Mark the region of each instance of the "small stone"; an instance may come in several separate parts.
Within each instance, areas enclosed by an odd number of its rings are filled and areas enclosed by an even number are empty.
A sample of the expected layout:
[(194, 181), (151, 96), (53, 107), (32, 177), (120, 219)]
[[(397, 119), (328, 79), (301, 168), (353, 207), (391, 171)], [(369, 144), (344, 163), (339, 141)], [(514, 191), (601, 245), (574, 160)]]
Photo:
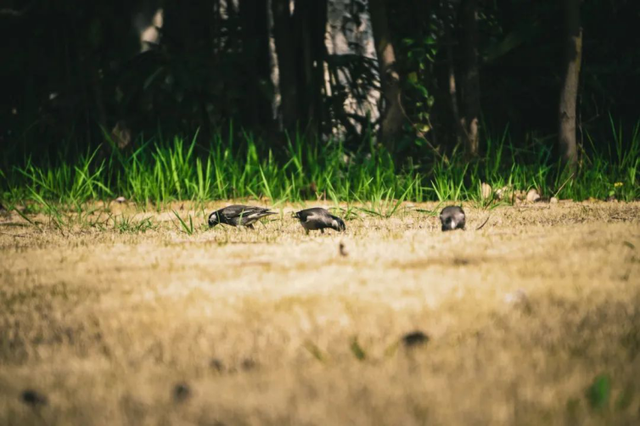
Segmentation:
[(122, 196), (116, 197), (115, 202), (122, 204), (120, 203), (124, 203), (126, 202), (126, 198)]
[(535, 202), (539, 200), (541, 198), (537, 190), (533, 188), (529, 190), (526, 195), (526, 201), (529, 202)]
[(189, 398), (191, 395), (191, 390), (189, 386), (185, 383), (179, 383), (174, 386), (173, 393), (173, 397), (176, 402), (182, 402)]
[(495, 198), (499, 201), (506, 200), (512, 202), (514, 194), (511, 188), (507, 186), (505, 186), (495, 191)]
[(527, 195), (524, 191), (520, 190), (516, 190), (513, 195), (514, 195), (515, 200), (518, 200), (522, 201), (526, 199), (526, 195)]
[(21, 401), (27, 405), (34, 407), (37, 407), (47, 405), (48, 401), (47, 397), (37, 391), (31, 389), (27, 389), (22, 392), (21, 397)]
[(550, 202), (552, 204), (557, 204), (558, 202), (558, 198), (554, 197), (551, 197)]
[(612, 195), (608, 196), (605, 200), (605, 201), (610, 202), (617, 202), (617, 200), (615, 196), (616, 195)]
[(485, 200), (491, 198), (492, 194), (492, 189), (490, 185), (486, 183), (483, 182), (481, 185), (481, 198)]
[(402, 338), (402, 341), (405, 347), (415, 347), (426, 344), (430, 340), (429, 336), (421, 331), (414, 331), (404, 335)]
[(344, 243), (341, 241), (339, 244), (339, 253), (342, 257), (346, 257), (348, 256), (348, 252), (346, 250)]

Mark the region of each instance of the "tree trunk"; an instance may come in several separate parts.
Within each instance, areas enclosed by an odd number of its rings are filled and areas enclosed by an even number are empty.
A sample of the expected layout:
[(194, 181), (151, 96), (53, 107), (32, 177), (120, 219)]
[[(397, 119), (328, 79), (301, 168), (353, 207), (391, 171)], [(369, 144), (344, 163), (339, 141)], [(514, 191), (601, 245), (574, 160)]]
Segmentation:
[(177, 0), (164, 1), (163, 43), (167, 45), (172, 51), (185, 56), (201, 54), (210, 55), (212, 50), (212, 36), (213, 32), (212, 23), (212, 5), (210, 0), (199, 0), (190, 2), (188, 9), (183, 3)]
[(396, 68), (395, 52), (388, 25), (385, 0), (370, 0), (369, 4), (371, 20), (379, 66), (380, 77), (384, 102), (380, 133), (382, 141), (389, 150), (393, 152), (396, 139), (400, 136), (404, 119), (401, 103), (401, 91), (399, 74)]
[(468, 155), (475, 156), (479, 155), (479, 137), (478, 130), (480, 110), (480, 90), (478, 56), (478, 39), (477, 16), (477, 0), (466, 0), (461, 4), (460, 19), (463, 35), (462, 40), (464, 64), (464, 70), (463, 85), (464, 95), (463, 99), (464, 105), (464, 115), (462, 122), (466, 138), (466, 148)]
[(197, 82), (193, 82), (194, 88), (190, 98), (191, 107), (198, 107), (200, 118), (193, 123), (200, 129), (197, 137), (201, 140), (209, 141), (212, 133), (212, 124), (207, 111), (207, 96), (206, 89), (209, 85), (209, 81), (211, 77), (209, 73), (200, 73), (212, 63), (214, 36), (214, 22), (213, 7), (210, 0), (198, 0), (190, 2), (188, 9), (179, 0), (168, 0), (164, 3), (164, 15), (162, 37), (163, 43), (174, 60), (180, 60), (187, 73), (196, 76), (201, 76)]
[(444, 26), (445, 41), (447, 57), (447, 69), (449, 98), (451, 105), (451, 110), (453, 118), (455, 131), (457, 139), (457, 143), (466, 143), (466, 133), (462, 124), (462, 120), (460, 116), (455, 71), (455, 65), (453, 51), (453, 38), (451, 35), (451, 27), (455, 21), (454, 17), (452, 15), (450, 22), (445, 21)]
[(322, 120), (322, 90), (324, 83), (325, 39), (327, 12), (327, 0), (296, 0), (294, 18), (295, 37), (297, 41), (296, 58), (298, 83), (299, 87), (298, 94), (298, 108), (300, 119), (304, 121), (307, 131), (315, 134), (319, 131)]
[(325, 65), (327, 54), (326, 40), (328, 15), (328, 0), (323, 0), (314, 2), (315, 17), (311, 16), (312, 37), (310, 46), (315, 56), (314, 75), (313, 79), (314, 83), (314, 98), (315, 110), (314, 117), (318, 123), (318, 128), (320, 132), (331, 133), (332, 127), (328, 119), (327, 109), (324, 102), (326, 93), (325, 82)]
[(324, 38), (326, 29), (327, 9), (327, 0), (296, 0), (293, 15), (290, 14), (290, 0), (272, 0), (272, 10), (279, 77), (279, 87), (281, 95), (281, 115), (284, 129), (292, 134), (299, 130), (304, 130), (312, 135), (317, 135), (323, 120), (323, 106), (322, 89), (324, 85), (324, 69), (325, 55)]
[(272, 0), (272, 12), (274, 24), (274, 36), (276, 48), (276, 53), (278, 61), (279, 83), (278, 85), (281, 93), (281, 115), (283, 128), (291, 133), (292, 138), (294, 135), (298, 120), (298, 104), (297, 69), (295, 57), (295, 42), (292, 19), (290, 11), (289, 0)]
[(244, 94), (245, 110), (249, 125), (254, 128), (258, 127), (269, 128), (271, 123), (271, 101), (270, 94), (272, 90), (270, 76), (269, 40), (268, 10), (267, 2), (263, 0), (242, 0), (239, 5), (242, 24), (242, 38), (244, 78)]
[(565, 44), (564, 69), (564, 77), (560, 93), (559, 114), (559, 138), (558, 143), (559, 153), (563, 161), (573, 167), (577, 161), (576, 130), (576, 107), (582, 50), (582, 29), (580, 21), (580, 0), (564, 0), (565, 26), (564, 40)]

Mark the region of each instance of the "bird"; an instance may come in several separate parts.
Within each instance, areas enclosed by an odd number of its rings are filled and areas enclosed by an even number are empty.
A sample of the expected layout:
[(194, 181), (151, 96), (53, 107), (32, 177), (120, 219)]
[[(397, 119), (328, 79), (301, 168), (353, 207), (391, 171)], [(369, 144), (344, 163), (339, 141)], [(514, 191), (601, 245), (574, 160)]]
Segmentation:
[(231, 205), (211, 213), (208, 218), (208, 224), (210, 228), (222, 223), (235, 227), (242, 226), (252, 229), (254, 229), (252, 224), (261, 218), (278, 213), (271, 211), (267, 208), (242, 205)]
[(440, 214), (440, 218), (442, 225), (442, 231), (448, 231), (458, 229), (465, 229), (465, 214), (462, 208), (458, 206), (448, 206), (443, 209)]
[(323, 234), (325, 228), (330, 228), (340, 232), (346, 230), (346, 226), (343, 220), (336, 216), (332, 215), (324, 208), (315, 207), (299, 211), (294, 213), (293, 217), (298, 219), (308, 235), (310, 230), (320, 230)]

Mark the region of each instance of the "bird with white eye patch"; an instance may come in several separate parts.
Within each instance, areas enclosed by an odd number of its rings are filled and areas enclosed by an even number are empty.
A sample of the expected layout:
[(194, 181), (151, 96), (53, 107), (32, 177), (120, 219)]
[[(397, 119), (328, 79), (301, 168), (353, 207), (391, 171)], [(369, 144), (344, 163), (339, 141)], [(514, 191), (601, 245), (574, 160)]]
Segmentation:
[(458, 206), (448, 206), (443, 209), (440, 214), (440, 219), (442, 226), (442, 231), (449, 231), (457, 229), (465, 230), (465, 220), (466, 222), (465, 214), (462, 208)]
[(317, 207), (315, 208), (311, 208), (299, 211), (293, 214), (293, 217), (298, 219), (308, 235), (310, 230), (320, 230), (323, 234), (325, 229), (329, 228), (341, 232), (346, 230), (346, 225), (342, 219), (329, 213), (326, 209)]
[(209, 215), (208, 222), (209, 226), (213, 227), (219, 224), (225, 224), (236, 227), (239, 226), (243, 226), (253, 230), (253, 223), (266, 216), (277, 214), (276, 212), (273, 212), (266, 208), (241, 205), (232, 205), (213, 212)]

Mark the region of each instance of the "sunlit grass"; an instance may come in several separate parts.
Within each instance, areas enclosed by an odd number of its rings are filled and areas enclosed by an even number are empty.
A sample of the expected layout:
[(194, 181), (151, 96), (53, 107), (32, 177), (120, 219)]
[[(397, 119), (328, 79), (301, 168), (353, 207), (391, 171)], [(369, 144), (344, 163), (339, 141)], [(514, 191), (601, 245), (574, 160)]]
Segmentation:
[(54, 204), (77, 205), (93, 200), (106, 200), (121, 196), (146, 208), (151, 204), (158, 209), (175, 200), (202, 202), (213, 200), (240, 198), (266, 199), (271, 204), (329, 198), (334, 202), (369, 204), (373, 212), (388, 217), (397, 201), (424, 202), (477, 201), (488, 206), (487, 200), (480, 197), (481, 185), (485, 183), (495, 190), (501, 188), (524, 191), (534, 188), (543, 196), (583, 200), (591, 197), (601, 199), (612, 197), (626, 202), (640, 197), (638, 174), (640, 163), (640, 122), (628, 136), (612, 121), (608, 152), (598, 152), (592, 139), (588, 134), (576, 170), (565, 169), (553, 160), (552, 142), (534, 139), (528, 147), (516, 147), (510, 139), (508, 129), (498, 135), (485, 134), (485, 152), (481, 158), (470, 160), (459, 150), (439, 157), (426, 155), (419, 161), (413, 159), (401, 166), (382, 148), (371, 142), (356, 152), (347, 151), (339, 140), (320, 141), (297, 135), (289, 139), (277, 150), (267, 147), (252, 134), (246, 133), (238, 140), (231, 130), (228, 135), (217, 133), (209, 145), (197, 144), (195, 135), (190, 141), (179, 137), (168, 140), (154, 138), (146, 141), (129, 153), (99, 148), (79, 155), (75, 161), (61, 160), (45, 164), (36, 163), (37, 155), (0, 174), (1, 199), (8, 204), (32, 200), (55, 217)]
[[(639, 203), (564, 203), (495, 209), (483, 231), (474, 230), (489, 213), (465, 202), (469, 223), (467, 231), (440, 233), (437, 214), (442, 203), (403, 204), (387, 219), (396, 204), (381, 193), (374, 206), (342, 203), (331, 210), (348, 219), (347, 233), (306, 234), (290, 213), (302, 203), (282, 204), (281, 216), (263, 220), (253, 231), (221, 225), (205, 231), (206, 217), (197, 202), (171, 202), (163, 212), (144, 212), (132, 202), (93, 202), (77, 206), (48, 205), (61, 217), (62, 233), (49, 218), (44, 206), (34, 204), (41, 214), (4, 213), (0, 222), (0, 358), (0, 424), (92, 424), (108, 418), (110, 424), (211, 424), (298, 424), (321, 425), (360, 424), (636, 424), (640, 401), (637, 389), (640, 318), (638, 285)], [(38, 406), (27, 405), (21, 395), (30, 389), (49, 401)], [(423, 343), (409, 344), (406, 337), (418, 332), (425, 336)], [(176, 386), (191, 390), (177, 399)]]

